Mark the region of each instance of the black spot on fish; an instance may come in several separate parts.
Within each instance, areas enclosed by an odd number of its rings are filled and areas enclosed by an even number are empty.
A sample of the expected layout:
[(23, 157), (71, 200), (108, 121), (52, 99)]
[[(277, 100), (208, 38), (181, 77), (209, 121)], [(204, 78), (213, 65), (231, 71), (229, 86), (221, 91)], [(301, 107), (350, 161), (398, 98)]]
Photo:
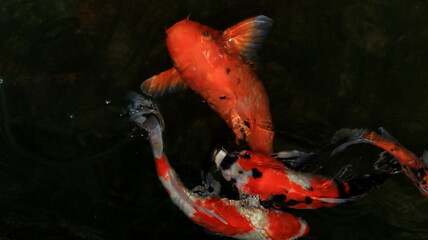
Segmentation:
[(230, 68), (226, 68), (226, 72), (228, 75), (231, 71)]
[(244, 153), (246, 154), (241, 155), (242, 158), (249, 159), (251, 158), (251, 154), (249, 153)]
[(223, 100), (226, 99), (226, 96), (222, 96), (218, 98), (221, 99)]
[(261, 200), (260, 203), (264, 208), (269, 209), (274, 208), (278, 209), (282, 209), (284, 202), (286, 198), (286, 196), (281, 194), (282, 195), (273, 195), (267, 200)]
[(214, 191), (214, 187), (213, 186), (209, 186), (207, 190), (208, 190), (208, 192), (212, 193)]
[(220, 164), (220, 170), (226, 170), (230, 168), (236, 161), (238, 157), (234, 154), (228, 154), (230, 155), (226, 155), (223, 160)]
[(268, 209), (272, 207), (272, 202), (267, 200), (261, 200), (260, 203), (265, 209)]
[(258, 169), (254, 168), (252, 170), (252, 175), (254, 178), (258, 178), (262, 177), (262, 171), (261, 173)]
[(389, 150), (392, 152), (394, 152), (395, 149), (393, 148)]
[(236, 183), (236, 179), (235, 178), (231, 178), (231, 182), (234, 183)]
[(288, 207), (296, 205), (300, 203), (301, 202), (291, 199), (289, 200), (288, 201), (283, 203), (282, 205), (286, 207)]
[(313, 188), (309, 186), (305, 188), (307, 189), (305, 190), (313, 191)]
[(286, 196), (282, 194), (278, 194), (280, 195), (271, 195), (269, 199), (271, 200), (269, 201), (278, 202), (284, 202), (286, 200)]
[(239, 174), (243, 174), (244, 172), (241, 170), (238, 171)]
[(307, 196), (305, 199), (305, 203), (309, 205), (310, 204), (311, 204), (313, 200), (309, 197)]
[(244, 123), (249, 129), (250, 127), (250, 126), (249, 122), (245, 120)]

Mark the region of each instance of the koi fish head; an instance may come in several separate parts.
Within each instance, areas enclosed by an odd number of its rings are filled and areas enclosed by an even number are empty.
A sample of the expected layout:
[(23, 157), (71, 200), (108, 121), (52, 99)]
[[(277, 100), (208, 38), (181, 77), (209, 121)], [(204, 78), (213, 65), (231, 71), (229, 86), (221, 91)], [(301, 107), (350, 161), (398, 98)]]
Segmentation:
[[(245, 185), (251, 180), (261, 178), (263, 174), (257, 167), (261, 167), (266, 163), (263, 163), (266, 159), (262, 157), (266, 155), (248, 151), (235, 152), (228, 154), (224, 149), (219, 149), (214, 151), (213, 155), (213, 159), (216, 163), (217, 167), (222, 173), (223, 177), (228, 181), (232, 181), (239, 188)], [(280, 163), (280, 168), (284, 166)], [(266, 156), (267, 159), (270, 160), (270, 158)], [(259, 162), (260, 159), (263, 162)]]
[(216, 149), (213, 154), (213, 159), (216, 163), (217, 167), (222, 173), (223, 177), (228, 181), (231, 181), (238, 184), (244, 184), (249, 180), (247, 179), (252, 175), (246, 171), (241, 167), (237, 161), (240, 157), (239, 153), (234, 152), (234, 153), (229, 154), (223, 149)]
[(191, 20), (185, 19), (175, 24), (166, 31), (167, 36), (166, 39), (166, 44), (170, 55), (177, 65), (178, 64), (190, 55), (197, 53), (202, 53), (213, 48), (217, 47), (216, 40), (219, 36), (219, 32), (214, 29), (207, 26)]

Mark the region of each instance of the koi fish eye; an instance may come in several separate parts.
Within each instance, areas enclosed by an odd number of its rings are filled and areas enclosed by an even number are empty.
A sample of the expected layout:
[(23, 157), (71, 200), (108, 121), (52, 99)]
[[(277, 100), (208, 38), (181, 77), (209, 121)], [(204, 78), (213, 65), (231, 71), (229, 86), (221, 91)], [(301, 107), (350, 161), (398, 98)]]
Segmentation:
[(211, 40), (212, 38), (211, 34), (208, 32), (203, 32), (202, 34), (206, 39)]

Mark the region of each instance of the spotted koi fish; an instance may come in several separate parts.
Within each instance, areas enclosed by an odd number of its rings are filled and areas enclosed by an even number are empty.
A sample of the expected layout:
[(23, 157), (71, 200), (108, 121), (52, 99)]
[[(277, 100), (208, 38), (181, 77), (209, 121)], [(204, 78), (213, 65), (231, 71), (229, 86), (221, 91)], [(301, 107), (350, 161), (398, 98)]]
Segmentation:
[(424, 196), (428, 198), (428, 151), (424, 152), (421, 158), (418, 158), (415, 154), (404, 147), (390, 134), (384, 128), (379, 128), (379, 134), (373, 131), (361, 129), (342, 129), (336, 133), (335, 141), (345, 138), (349, 139), (347, 142), (339, 146), (333, 153), (341, 151), (351, 144), (364, 143), (368, 143), (381, 148), (386, 151), (395, 158), (397, 162), (401, 165), (402, 170), (406, 176), (410, 179)]
[(250, 149), (267, 154), (271, 153), (274, 134), (269, 105), (269, 100), (265, 88), (252, 69), (249, 63), (254, 59), (257, 51), (261, 46), (272, 24), (272, 19), (261, 15), (241, 22), (223, 31), (219, 31), (191, 20), (185, 19), (175, 24), (166, 31), (166, 46), (173, 62), (174, 67), (148, 79), (141, 84), (141, 91), (150, 96), (160, 96), (165, 92), (188, 87), (201, 95), (212, 109), (216, 111), (234, 132), (237, 144), (242, 140), (246, 141)]
[(385, 181), (391, 174), (388, 172), (382, 172), (351, 178), (341, 179), (337, 177), (332, 178), (328, 178), (306, 172), (301, 172), (291, 168), (284, 163), (287, 159), (302, 155), (301, 152), (294, 151), (277, 153), (270, 156), (255, 152), (246, 150), (239, 152), (235, 152), (228, 154), (224, 149), (217, 149), (213, 155), (213, 159), (226, 180), (233, 182), (241, 194), (244, 193), (251, 195), (258, 195), (263, 205), (270, 206), (281, 209), (288, 208), (311, 209), (336, 206), (338, 204), (356, 200), (364, 196), (370, 191)]
[(218, 195), (220, 191), (218, 182), (214, 184), (199, 186), (192, 190), (190, 190), (183, 185), (174, 169), (171, 166), (163, 150), (162, 131), (158, 118), (153, 115), (147, 117), (147, 114), (154, 114), (160, 116), (150, 102), (139, 97), (133, 102), (141, 102), (143, 105), (135, 104), (131, 105), (131, 118), (140, 127), (148, 131), (149, 140), (151, 144), (157, 171), (160, 180), (174, 204), (178, 206), (183, 212), (188, 217), (195, 223), (200, 225), (214, 233), (239, 239), (271, 239), (275, 240), (296, 239), (308, 234), (309, 228), (305, 221), (288, 213), (282, 211), (266, 209), (260, 205), (258, 197), (238, 200), (222, 198)]

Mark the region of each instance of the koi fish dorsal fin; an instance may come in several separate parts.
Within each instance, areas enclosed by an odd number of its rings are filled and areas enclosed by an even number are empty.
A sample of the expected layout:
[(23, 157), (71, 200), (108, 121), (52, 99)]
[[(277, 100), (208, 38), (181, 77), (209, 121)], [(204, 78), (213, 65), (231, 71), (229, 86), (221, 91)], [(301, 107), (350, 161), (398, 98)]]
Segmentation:
[(263, 15), (261, 15), (243, 21), (239, 23), (234, 25), (223, 32), (223, 39), (226, 47), (229, 51), (238, 53), (242, 56), (248, 61), (252, 61), (256, 56), (257, 51), (262, 45), (269, 30), (272, 25), (273, 21), (269, 18)]
[(159, 96), (163, 95), (166, 91), (171, 92), (178, 89), (182, 89), (187, 88), (187, 85), (182, 78), (175, 68), (170, 69), (165, 71), (146, 80), (142, 83), (140, 87), (142, 92), (150, 96)]

